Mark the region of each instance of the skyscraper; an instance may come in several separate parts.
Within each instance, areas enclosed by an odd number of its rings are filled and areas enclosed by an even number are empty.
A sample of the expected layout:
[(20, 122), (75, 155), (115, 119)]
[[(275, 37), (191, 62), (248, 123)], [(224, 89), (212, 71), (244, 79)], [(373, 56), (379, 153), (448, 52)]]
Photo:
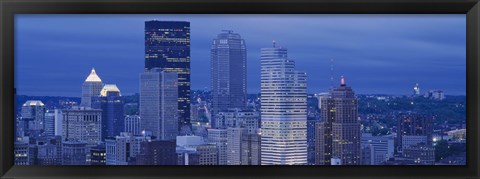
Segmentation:
[(118, 135), (122, 132), (124, 132), (125, 125), (124, 122), (124, 100), (118, 87), (114, 84), (105, 84), (101, 91), (99, 96), (92, 97), (92, 108), (97, 109), (102, 109), (102, 142), (108, 137), (114, 137)]
[(140, 75), (140, 106), (139, 110), (141, 119), (140, 125), (142, 131), (149, 131), (160, 140), (175, 140), (178, 133), (178, 97), (178, 89), (177, 72), (165, 72), (158, 68), (153, 68), (152, 70), (146, 71)]
[(82, 107), (77, 107), (79, 108), (75, 108), (63, 110), (62, 135), (62, 139), (68, 141), (75, 141), (84, 142), (90, 145), (96, 145), (101, 142), (101, 137), (102, 111), (98, 109), (94, 109)]
[(91, 107), (92, 99), (92, 97), (99, 96), (101, 91), (103, 87), (103, 84), (100, 78), (96, 73), (95, 69), (93, 67), (91, 71), (91, 72), (84, 82), (82, 86), (82, 91), (81, 106), (86, 107)]
[[(218, 34), (217, 38), (213, 40), (211, 51), (211, 76), (212, 98), (212, 104), (213, 118), (218, 112), (233, 108), (245, 108), (247, 95), (247, 79), (246, 75), (247, 70), (246, 65), (247, 61), (245, 40), (244, 42), (240, 35), (230, 30), (224, 30), (222, 33)], [(212, 127), (217, 129), (216, 120), (212, 120)]]
[(333, 163), (340, 163), (343, 165), (360, 165), (360, 155), (361, 151), (360, 146), (360, 124), (357, 119), (358, 113), (358, 103), (354, 92), (351, 87), (347, 86), (342, 75), (340, 86), (331, 90), (329, 96), (321, 98), (321, 117), (322, 121), (317, 123), (316, 140), (316, 155), (315, 162), (319, 165), (329, 165)]
[(306, 73), (295, 70), (295, 62), (287, 57), (287, 48), (275, 47), (275, 41), (272, 48), (262, 48), (261, 51), (261, 165), (302, 165), (307, 164), (307, 140), (306, 136), (307, 108), (307, 92)]
[(178, 75), (178, 105), (179, 119), (178, 130), (184, 125), (190, 126), (190, 22), (172, 21), (161, 21), (153, 20), (145, 22), (145, 69), (149, 70), (153, 68), (159, 68), (166, 72), (176, 72)]

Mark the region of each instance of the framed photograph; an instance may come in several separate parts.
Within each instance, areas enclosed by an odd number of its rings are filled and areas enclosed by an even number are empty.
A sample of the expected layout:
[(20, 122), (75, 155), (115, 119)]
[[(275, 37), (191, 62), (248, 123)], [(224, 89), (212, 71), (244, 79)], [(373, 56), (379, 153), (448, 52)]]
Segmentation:
[(479, 78), (480, 6), (477, 0), (406, 1), (394, 0), (321, 0), (317, 1), (265, 0), (258, 1), (210, 0), (149, 0), (91, 1), (69, 0), (1, 0), (0, 5), (1, 20), (0, 109), (0, 176), (6, 178), (200, 178), (220, 178), (301, 178), (361, 177), (374, 178), (422, 177), (469, 178), (480, 177), (479, 108), (480, 101)]

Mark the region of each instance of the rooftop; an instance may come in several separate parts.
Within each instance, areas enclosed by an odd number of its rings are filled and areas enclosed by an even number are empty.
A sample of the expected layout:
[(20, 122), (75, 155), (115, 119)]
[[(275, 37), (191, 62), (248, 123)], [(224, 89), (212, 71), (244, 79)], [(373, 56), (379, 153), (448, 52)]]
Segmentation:
[(93, 67), (90, 74), (85, 81), (86, 82), (102, 82), (100, 78), (96, 73), (94, 68)]

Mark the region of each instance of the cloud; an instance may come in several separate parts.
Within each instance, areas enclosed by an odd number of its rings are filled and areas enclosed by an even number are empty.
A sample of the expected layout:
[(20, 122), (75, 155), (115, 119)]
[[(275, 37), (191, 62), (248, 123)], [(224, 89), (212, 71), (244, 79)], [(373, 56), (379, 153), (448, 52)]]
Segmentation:
[(465, 94), (465, 46), (466, 42), (465, 15), (17, 15), (16, 20), (16, 83), (19, 93), (39, 95), (57, 94), (57, 89), (62, 89), (62, 94), (69, 96), (80, 96), (80, 84), (88, 73), (91, 67), (95, 67), (106, 83), (117, 83), (124, 94), (138, 93), (138, 74), (143, 71), (144, 59), (144, 21), (153, 19), (164, 20), (185, 20), (191, 22), (191, 47), (192, 89), (202, 89), (210, 86), (210, 49), (211, 41), (221, 30), (228, 29), (239, 33), (246, 40), (248, 59), (248, 91), (253, 93), (259, 90), (260, 48), (272, 46), (272, 40), (276, 40), (278, 45), (288, 48), (290, 58), (296, 60), (297, 69), (308, 72), (309, 92), (318, 92), (330, 87), (330, 59), (335, 59), (335, 77), (344, 74), (349, 77), (348, 81), (361, 93), (370, 93), (369, 88), (378, 93), (399, 94), (409, 93), (412, 84), (420, 81), (423, 89), (434, 88), (444, 89), (452, 94)]

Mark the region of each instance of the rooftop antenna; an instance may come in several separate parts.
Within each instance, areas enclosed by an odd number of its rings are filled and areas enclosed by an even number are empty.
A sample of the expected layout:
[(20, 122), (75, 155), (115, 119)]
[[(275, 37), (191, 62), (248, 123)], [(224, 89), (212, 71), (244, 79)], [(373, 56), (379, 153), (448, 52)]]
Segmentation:
[(331, 82), (331, 89), (335, 88), (334, 87), (333, 74), (333, 65), (334, 59), (331, 59), (331, 61), (330, 68), (331, 66), (330, 70), (331, 74), (330, 73), (331, 76), (331, 80), (330, 78)]

